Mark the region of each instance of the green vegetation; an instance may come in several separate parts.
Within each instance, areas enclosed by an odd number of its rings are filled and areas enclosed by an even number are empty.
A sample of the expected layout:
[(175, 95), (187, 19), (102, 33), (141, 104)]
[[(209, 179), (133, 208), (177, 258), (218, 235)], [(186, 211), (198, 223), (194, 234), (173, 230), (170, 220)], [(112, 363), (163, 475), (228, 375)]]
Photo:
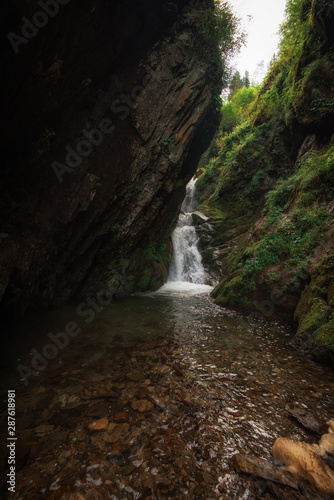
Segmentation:
[(177, 141), (177, 137), (175, 133), (170, 137), (167, 137), (163, 136), (160, 140), (160, 141), (156, 143), (156, 151), (158, 155), (161, 159), (171, 159), (172, 157), (172, 149), (175, 145)]
[(211, 0), (211, 8), (207, 10), (201, 22), (201, 26), (204, 40), (211, 43), (213, 46), (217, 46), (223, 56), (228, 56), (240, 48), (240, 46), (244, 41), (244, 34), (240, 33), (239, 26), (239, 21), (235, 16), (228, 1), (215, 0)]
[(134, 291), (156, 290), (166, 282), (172, 251), (171, 243), (162, 243), (156, 242), (154, 237), (152, 234), (143, 250), (137, 250), (134, 261), (132, 259), (132, 265), (134, 265), (137, 271), (134, 286)]
[(287, 4), (287, 17), (281, 28), (280, 53), (273, 63), (259, 95), (255, 123), (271, 118), (275, 115), (289, 123), (296, 118), (305, 124), (317, 118), (323, 118), (333, 112), (333, 100), (330, 89), (334, 74), (334, 67), (331, 56), (331, 50), (328, 44), (328, 36), (332, 26), (326, 24), (332, 15), (333, 7), (332, 3), (325, 0), (289, 0)]
[[(234, 14), (228, 1), (212, 0), (210, 6), (204, 15), (200, 23), (199, 28), (201, 36), (204, 42), (203, 46), (207, 56), (211, 60), (222, 79), (223, 87), (227, 84), (229, 73), (227, 63), (229, 59), (238, 51), (245, 40), (245, 35), (240, 31), (239, 20)], [(217, 102), (220, 101), (219, 96), (220, 92), (217, 88)]]
[(219, 132), (198, 182), (202, 211), (209, 216), (217, 231), (215, 245), (223, 249), (220, 257), (223, 279), (213, 292), (217, 302), (250, 310), (255, 308), (259, 297), (269, 298), (274, 286), (283, 292), (288, 309), (275, 305), (275, 313), (289, 315), (296, 308), (295, 318), (298, 322), (298, 339), (319, 358), (334, 359), (333, 241), (334, 227), (333, 209), (334, 187), (334, 144), (328, 129), (333, 120), (334, 108), (333, 80), (334, 76), (334, 51), (329, 41), (334, 13), (333, 3), (323, 0), (288, 0), (287, 17), (281, 29), (280, 53), (273, 60), (267, 76), (260, 88), (253, 86), (236, 73), (231, 82), (228, 100), (221, 105), (222, 117)]
[(108, 267), (111, 276), (106, 285), (108, 289), (114, 294), (128, 294), (150, 290), (156, 290), (166, 282), (170, 262), (172, 253), (172, 246), (170, 242), (166, 243), (160, 243), (155, 241), (155, 237), (151, 234), (148, 238), (147, 242), (138, 247), (129, 259), (124, 257), (115, 258), (112, 262), (109, 262)]
[[(326, 254), (323, 259), (319, 262), (315, 268), (311, 285), (305, 291), (302, 296), (295, 313), (295, 316), (299, 323), (297, 335), (306, 337), (308, 343), (319, 352), (320, 357), (323, 350), (334, 352), (334, 255)], [(332, 362), (334, 358), (332, 354)]]
[(254, 106), (259, 87), (254, 85), (246, 87), (242, 87), (231, 95), (229, 100), (222, 105), (221, 112), (222, 117), (220, 125), (220, 133), (223, 134), (230, 133), (236, 126), (241, 124), (251, 116)]
[[(334, 144), (329, 148), (311, 153), (304, 162), (298, 164), (297, 171), (285, 180), (280, 179), (275, 188), (268, 193), (263, 214), (262, 226), (263, 230), (263, 237), (259, 239), (244, 253), (242, 271), (244, 284), (249, 285), (249, 279), (255, 276), (258, 271), (269, 265), (284, 261), (286, 267), (295, 269), (297, 274), (307, 266), (315, 248), (319, 243), (323, 235), (330, 227), (332, 219), (328, 206), (334, 195)], [(251, 181), (261, 172), (261, 179), (264, 172), (260, 169)]]

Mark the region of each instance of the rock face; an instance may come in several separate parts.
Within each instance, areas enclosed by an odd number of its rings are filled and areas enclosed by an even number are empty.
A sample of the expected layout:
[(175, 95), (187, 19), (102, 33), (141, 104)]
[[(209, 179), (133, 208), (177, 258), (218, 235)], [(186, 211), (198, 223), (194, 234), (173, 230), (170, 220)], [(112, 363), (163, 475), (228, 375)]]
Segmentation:
[(169, 236), (188, 181), (213, 136), (216, 120), (214, 93), (217, 89), (218, 73), (201, 33), (201, 19), (210, 2), (206, 0), (134, 1), (74, 0), (60, 4), (57, 14), (43, 16), (30, 1), (26, 0), (4, 8), (3, 24), (9, 39), (2, 58), (3, 70), (7, 77), (0, 90), (5, 127), (2, 133), (4, 166), (1, 183), (0, 295), (3, 307), (23, 311), (30, 307), (63, 301), (77, 294), (94, 294), (103, 289), (113, 293), (126, 293), (158, 287), (166, 278), (171, 250)]
[(212, 293), (219, 305), (241, 309), (252, 316), (269, 319), (285, 319), (296, 325), (295, 345), (318, 361), (334, 366), (334, 254), (334, 206), (333, 202), (334, 148), (334, 64), (333, 53), (334, 5), (316, 0), (311, 3), (306, 0), (298, 3), (304, 8), (288, 20), (289, 29), (281, 42), (286, 48), (292, 39), (302, 38), (299, 49), (281, 53), (265, 79), (254, 106), (252, 116), (229, 135), (218, 139), (211, 149), (211, 159), (207, 154), (208, 166), (204, 168), (196, 186), (201, 197), (199, 208), (209, 219), (216, 232), (210, 244), (212, 258), (219, 267), (219, 284)]
[(219, 282), (220, 272), (219, 264), (217, 261), (217, 254), (215, 246), (215, 237), (217, 232), (213, 225), (209, 221), (209, 217), (198, 211), (192, 212), (192, 219), (199, 239), (198, 244), (207, 278), (207, 282), (213, 286)]

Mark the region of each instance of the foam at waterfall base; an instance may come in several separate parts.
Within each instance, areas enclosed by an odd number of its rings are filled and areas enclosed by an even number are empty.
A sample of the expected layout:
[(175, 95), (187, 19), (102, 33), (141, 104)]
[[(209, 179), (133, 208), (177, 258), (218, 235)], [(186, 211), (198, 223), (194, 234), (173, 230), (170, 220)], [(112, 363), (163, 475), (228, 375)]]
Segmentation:
[(164, 295), (193, 295), (208, 294), (215, 288), (209, 285), (192, 283), (183, 281), (169, 281), (153, 294)]

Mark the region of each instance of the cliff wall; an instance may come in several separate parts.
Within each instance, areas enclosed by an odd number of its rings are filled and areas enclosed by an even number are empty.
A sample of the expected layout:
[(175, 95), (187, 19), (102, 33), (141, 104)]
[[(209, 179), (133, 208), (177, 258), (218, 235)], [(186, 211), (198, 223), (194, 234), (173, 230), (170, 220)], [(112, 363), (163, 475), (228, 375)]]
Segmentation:
[(288, 15), (283, 31), (280, 53), (273, 64), (249, 111), (249, 117), (233, 129), (230, 134), (221, 133), (213, 145), (211, 155), (197, 184), (202, 196), (199, 210), (209, 217), (209, 223), (217, 229), (203, 253), (207, 263), (215, 271), (219, 267), (220, 281), (213, 294), (217, 303), (243, 309), (253, 317), (288, 320), (296, 324), (295, 344), (317, 359), (330, 364), (334, 364), (334, 301), (333, 294), (334, 272), (334, 153), (333, 144), (334, 122), (334, 54), (333, 49), (334, 11), (332, 2), (292, 0), (288, 2)]
[(208, 44), (202, 34), (202, 19), (211, 2), (204, 0), (144, 1), (66, 0), (38, 2), (22, 0), (3, 7), (2, 32), (8, 33), (1, 60), (4, 78), (1, 85), (2, 133), (3, 141), (1, 187), (0, 296), (3, 309), (22, 312), (28, 308), (61, 302), (77, 295), (95, 294), (103, 290), (109, 293), (123, 293), (158, 288), (167, 276), (171, 250), (169, 237), (188, 181), (196, 168), (198, 160), (211, 141), (217, 122), (215, 98), (220, 80), (214, 57), (208, 56)]

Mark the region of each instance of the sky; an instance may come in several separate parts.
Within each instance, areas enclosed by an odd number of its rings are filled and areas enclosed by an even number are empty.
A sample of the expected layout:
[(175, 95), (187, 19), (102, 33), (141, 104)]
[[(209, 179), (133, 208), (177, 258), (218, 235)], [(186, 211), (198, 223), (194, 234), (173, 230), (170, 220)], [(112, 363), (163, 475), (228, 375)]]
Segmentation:
[[(279, 26), (284, 19), (284, 13), (286, 0), (228, 0), (237, 16), (242, 20), (243, 29), (247, 34), (246, 46), (242, 48), (238, 56), (231, 61), (233, 68), (239, 71), (243, 77), (245, 72), (248, 69), (251, 79), (260, 84), (266, 74), (270, 60), (277, 51), (279, 40)], [(263, 60), (263, 68), (260, 67)]]

